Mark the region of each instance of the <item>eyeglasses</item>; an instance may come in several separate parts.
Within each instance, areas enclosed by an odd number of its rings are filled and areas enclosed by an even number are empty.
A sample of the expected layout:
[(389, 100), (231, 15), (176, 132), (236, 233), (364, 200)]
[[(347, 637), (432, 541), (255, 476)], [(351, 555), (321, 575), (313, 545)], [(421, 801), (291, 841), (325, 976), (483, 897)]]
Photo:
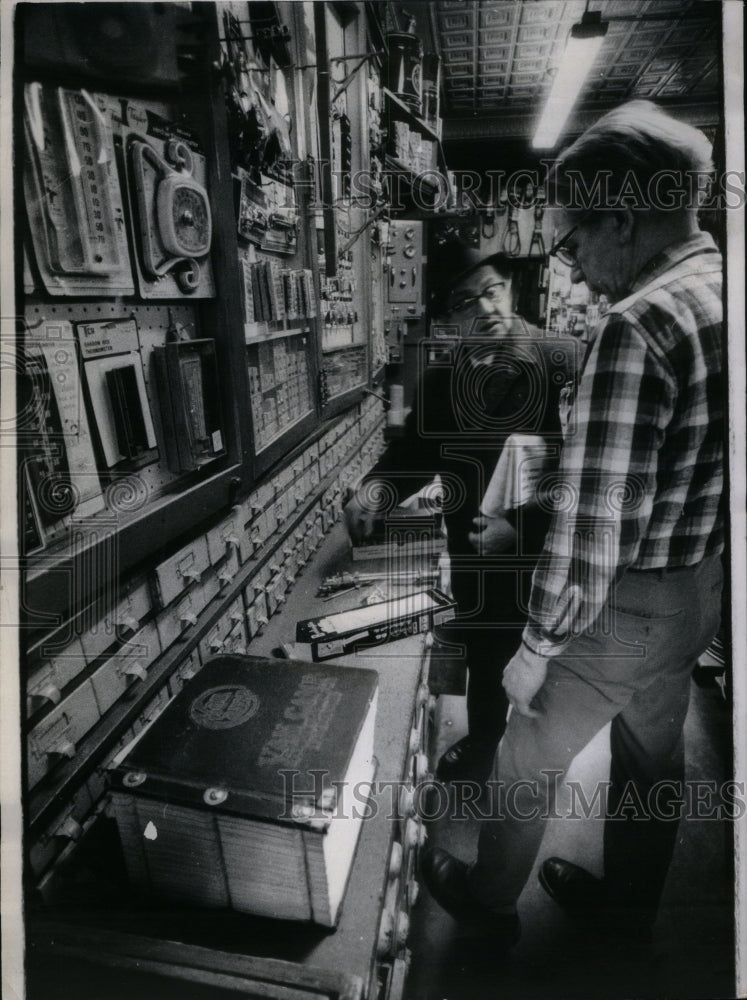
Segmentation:
[(449, 306), (445, 311), (447, 315), (463, 313), (482, 299), (487, 299), (491, 305), (499, 305), (503, 300), (505, 295), (506, 285), (504, 282), (498, 282), (486, 287), (477, 295), (464, 298)]
[(581, 222), (577, 223), (556, 242), (549, 250), (549, 257), (555, 256), (564, 264), (571, 267), (575, 265), (577, 256), (577, 250), (566, 245), (568, 241), (578, 228)]

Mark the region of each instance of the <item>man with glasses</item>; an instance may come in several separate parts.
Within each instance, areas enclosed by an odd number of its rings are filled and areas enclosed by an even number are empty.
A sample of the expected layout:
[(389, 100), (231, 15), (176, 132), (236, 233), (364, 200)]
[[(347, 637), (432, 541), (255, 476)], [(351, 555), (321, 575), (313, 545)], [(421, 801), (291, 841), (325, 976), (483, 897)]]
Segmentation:
[(545, 344), (539, 332), (514, 313), (512, 276), (516, 264), (500, 253), (488, 258), (456, 241), (448, 241), (430, 261), (432, 333), (440, 328), (443, 349), (423, 372), (402, 437), (394, 439), (345, 509), (351, 538), (361, 540), (371, 533), (375, 519), (385, 516), (386, 509), (416, 493), (439, 475), (445, 495), (444, 512), (451, 566), (451, 588), (459, 609), (456, 622), (438, 630), (449, 656), (464, 648), (468, 672), (467, 708), (468, 735), (449, 749), (438, 762), (437, 777), (442, 781), (471, 780), (481, 784), (488, 776), (504, 726), (508, 703), (501, 682), (501, 670), (519, 646), (529, 582), (549, 521), (548, 512), (534, 508), (490, 518), (480, 515), (480, 504), (507, 437), (515, 431), (543, 435), (558, 453), (560, 431), (558, 413), (560, 391), (570, 376), (576, 346), (555, 338)]
[(492, 777), (519, 793), (481, 825), (477, 860), (471, 866), (437, 849), (424, 858), (424, 876), (435, 898), (456, 918), (477, 921), (499, 942), (512, 943), (520, 932), (515, 904), (535, 861), (557, 786), (575, 755), (606, 725), (611, 722), (611, 773), (606, 795), (603, 879), (559, 857), (546, 860), (539, 873), (542, 886), (567, 910), (621, 933), (649, 939), (675, 843), (684, 790), (683, 730), (693, 666), (718, 629), (721, 600), (723, 424), (721, 259), (712, 239), (698, 227), (699, 181), (713, 169), (706, 137), (648, 102), (629, 102), (604, 116), (559, 157), (549, 178), (562, 212), (560, 240), (552, 252), (566, 256), (574, 279), (607, 296), (611, 303), (586, 357), (561, 456), (553, 517), (534, 579), (522, 645), (505, 669), (503, 681), (512, 709)]

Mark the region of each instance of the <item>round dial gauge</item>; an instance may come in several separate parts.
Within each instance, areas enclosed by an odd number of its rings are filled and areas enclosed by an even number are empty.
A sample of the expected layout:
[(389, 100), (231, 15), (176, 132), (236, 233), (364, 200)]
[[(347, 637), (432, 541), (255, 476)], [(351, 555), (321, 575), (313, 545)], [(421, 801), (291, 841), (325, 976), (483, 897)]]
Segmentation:
[(203, 257), (210, 249), (212, 230), (210, 206), (205, 188), (184, 174), (173, 173), (164, 178), (158, 186), (157, 195), (157, 215), (160, 239), (166, 251), (174, 257)]

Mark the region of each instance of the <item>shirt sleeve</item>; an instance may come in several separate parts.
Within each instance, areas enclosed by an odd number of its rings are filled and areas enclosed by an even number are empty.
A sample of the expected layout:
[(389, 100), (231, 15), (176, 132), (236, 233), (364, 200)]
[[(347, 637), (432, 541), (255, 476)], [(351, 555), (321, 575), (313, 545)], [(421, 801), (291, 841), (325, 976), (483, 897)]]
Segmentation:
[(544, 482), (541, 502), (553, 513), (543, 552), (534, 573), (524, 642), (533, 652), (549, 656), (558, 655), (571, 640), (596, 622), (605, 605), (612, 585), (635, 559), (653, 509), (660, 452), (674, 408), (677, 390), (674, 372), (648, 332), (631, 320), (613, 313), (599, 332), (581, 378), (564, 443), (557, 473)]

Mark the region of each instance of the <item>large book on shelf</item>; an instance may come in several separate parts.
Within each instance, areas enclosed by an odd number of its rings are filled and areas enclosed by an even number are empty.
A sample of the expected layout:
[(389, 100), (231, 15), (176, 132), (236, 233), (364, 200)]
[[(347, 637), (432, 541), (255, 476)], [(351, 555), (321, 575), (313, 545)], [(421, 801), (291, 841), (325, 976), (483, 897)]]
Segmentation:
[(157, 896), (271, 917), (334, 926), (338, 919), (375, 771), (374, 738), (378, 675), (372, 670), (239, 655), (221, 655), (209, 661), (111, 771), (112, 798), (129, 877), (138, 888)]

